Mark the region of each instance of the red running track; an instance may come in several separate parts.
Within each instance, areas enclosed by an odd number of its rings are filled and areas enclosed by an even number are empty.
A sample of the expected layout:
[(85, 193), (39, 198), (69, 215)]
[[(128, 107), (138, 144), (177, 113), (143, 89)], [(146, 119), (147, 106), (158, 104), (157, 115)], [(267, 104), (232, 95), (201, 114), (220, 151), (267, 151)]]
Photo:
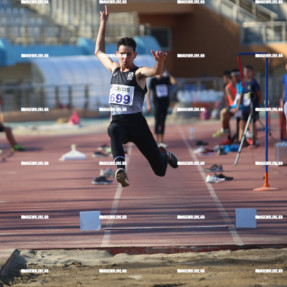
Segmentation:
[[(210, 246), (282, 244), (287, 243), (287, 202), (286, 181), (287, 171), (286, 167), (270, 167), (270, 184), (281, 189), (277, 191), (254, 192), (252, 189), (263, 185), (264, 166), (254, 166), (254, 161), (264, 161), (264, 133), (260, 131), (261, 145), (258, 149), (244, 148), (237, 167), (233, 167), (236, 153), (221, 156), (217, 155), (193, 155), (195, 145), (188, 140), (190, 126), (195, 127), (195, 138), (208, 141), (211, 148), (223, 139), (213, 139), (210, 135), (219, 128), (219, 122), (206, 121), (190, 125), (173, 124), (167, 127), (166, 141), (170, 150), (176, 153), (180, 161), (205, 161), (206, 166), (181, 166), (177, 169), (168, 168), (166, 176), (162, 178), (154, 175), (146, 160), (133, 144), (129, 144), (128, 171), (130, 186), (123, 189), (115, 181), (110, 185), (95, 186), (91, 184), (93, 177), (97, 176), (100, 169), (99, 160), (113, 160), (109, 158), (92, 158), (92, 154), (98, 146), (109, 141), (107, 134), (74, 135), (57, 136), (53, 135), (19, 136), (19, 141), (29, 149), (25, 152), (10, 153), (8, 149), (1, 155), (0, 166), (0, 249), (29, 248), (33, 249), (68, 248), (128, 247), (185, 246)], [(284, 215), (282, 220), (257, 220), (257, 229), (235, 229), (235, 208), (257, 208), (257, 215)], [(80, 232), (79, 212), (100, 210), (102, 215), (126, 215), (128, 219), (102, 220), (102, 230), (97, 232)], [(215, 163), (224, 165), (224, 174), (235, 177), (233, 181), (216, 184), (206, 184), (204, 180), (206, 175), (203, 169)], [(88, 155), (88, 160), (59, 162), (60, 155), (68, 151), (72, 143), (77, 144), (78, 150)], [(21, 161), (49, 161), (49, 166), (21, 166)], [(176, 215), (205, 215), (205, 220), (178, 220)], [(49, 220), (23, 220), (20, 215), (49, 215)], [(146, 227), (166, 227), (166, 229), (109, 230), (105, 228)], [(227, 225), (226, 227), (183, 229), (172, 229), (172, 227), (189, 226), (210, 226)], [(269, 159), (274, 161), (274, 145), (270, 138)], [(1, 135), (2, 143), (5, 135)]]

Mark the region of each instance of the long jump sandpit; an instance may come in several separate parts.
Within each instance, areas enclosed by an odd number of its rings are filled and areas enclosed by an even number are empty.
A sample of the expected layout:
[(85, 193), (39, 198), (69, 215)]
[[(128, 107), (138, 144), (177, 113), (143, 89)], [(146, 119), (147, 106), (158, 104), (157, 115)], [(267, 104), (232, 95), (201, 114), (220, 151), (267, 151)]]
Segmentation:
[[(111, 287), (116, 286), (121, 287), (138, 286), (161, 287), (184, 286), (216, 286), (220, 287), (239, 286), (287, 286), (287, 248), (240, 249), (197, 252), (185, 252), (187, 247), (180, 249), (174, 249), (175, 253), (171, 254), (164, 253), (148, 254), (133, 254), (122, 253), (112, 254), (112, 252), (120, 252), (119, 248), (107, 250), (101, 249), (77, 250), (73, 249), (69, 250), (62, 249), (54, 250), (15, 250), (2, 269), (0, 286), (30, 287), (43, 286), (51, 287), (92, 286)], [(145, 249), (127, 249), (131, 253), (135, 253)], [(162, 251), (170, 252), (171, 248), (162, 249)], [(148, 250), (152, 253), (152, 247)], [(154, 251), (160, 250), (157, 247)]]

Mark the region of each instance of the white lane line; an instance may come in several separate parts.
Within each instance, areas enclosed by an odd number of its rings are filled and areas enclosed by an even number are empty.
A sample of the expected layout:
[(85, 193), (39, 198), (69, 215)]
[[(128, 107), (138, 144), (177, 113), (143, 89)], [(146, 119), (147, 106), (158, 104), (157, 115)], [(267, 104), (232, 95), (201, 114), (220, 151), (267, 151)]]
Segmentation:
[[(116, 192), (114, 198), (110, 215), (116, 215), (120, 198), (121, 197), (122, 189), (123, 189), (121, 185), (122, 184), (118, 184)], [(111, 233), (112, 230), (106, 229), (101, 245), (101, 247), (108, 247), (109, 245)], [(128, 146), (128, 156), (126, 160), (126, 170), (128, 169), (128, 165), (130, 160), (133, 143), (129, 143)], [(106, 224), (110, 228), (112, 227), (114, 219), (110, 218)]]
[[(210, 194), (216, 205), (218, 210), (223, 218), (224, 222), (228, 225), (228, 229), (232, 237), (235, 244), (240, 245), (244, 245), (244, 244), (231, 221), (221, 202), (217, 196), (215, 191), (213, 187), (210, 183), (205, 183), (206, 175), (202, 167), (203, 166), (198, 165), (197, 167), (201, 176), (207, 187)], [(177, 128), (190, 154), (194, 161), (199, 161), (196, 155), (193, 151), (187, 140), (187, 139), (181, 127), (177, 126)]]

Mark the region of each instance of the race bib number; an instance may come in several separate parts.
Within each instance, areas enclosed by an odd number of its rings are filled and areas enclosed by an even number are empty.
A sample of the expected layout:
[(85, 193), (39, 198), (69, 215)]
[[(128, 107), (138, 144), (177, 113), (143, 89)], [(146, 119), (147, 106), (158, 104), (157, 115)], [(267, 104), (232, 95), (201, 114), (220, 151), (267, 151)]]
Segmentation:
[(167, 97), (168, 95), (168, 86), (164, 84), (160, 84), (162, 85), (156, 85), (156, 91), (157, 97)]
[(245, 93), (243, 97), (243, 105), (246, 106), (250, 106), (251, 100), (251, 93), (249, 92), (250, 93)]
[(110, 90), (109, 99), (109, 103), (111, 104), (115, 104), (131, 106), (133, 104), (134, 92), (135, 87), (131, 86), (123, 85), (112, 84)]

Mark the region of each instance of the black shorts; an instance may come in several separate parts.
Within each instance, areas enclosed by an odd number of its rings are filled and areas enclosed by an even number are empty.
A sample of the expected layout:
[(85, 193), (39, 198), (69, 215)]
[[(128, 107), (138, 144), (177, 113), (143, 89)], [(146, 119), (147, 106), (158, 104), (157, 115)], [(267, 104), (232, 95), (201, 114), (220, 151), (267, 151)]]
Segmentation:
[(5, 129), (4, 125), (0, 122), (0, 132), (4, 132), (5, 130)]
[[(242, 113), (241, 120), (247, 122), (248, 120), (249, 114), (250, 116), (250, 111), (246, 112), (247, 111), (242, 111)], [(254, 112), (254, 122), (256, 122), (259, 118), (259, 112)]]

